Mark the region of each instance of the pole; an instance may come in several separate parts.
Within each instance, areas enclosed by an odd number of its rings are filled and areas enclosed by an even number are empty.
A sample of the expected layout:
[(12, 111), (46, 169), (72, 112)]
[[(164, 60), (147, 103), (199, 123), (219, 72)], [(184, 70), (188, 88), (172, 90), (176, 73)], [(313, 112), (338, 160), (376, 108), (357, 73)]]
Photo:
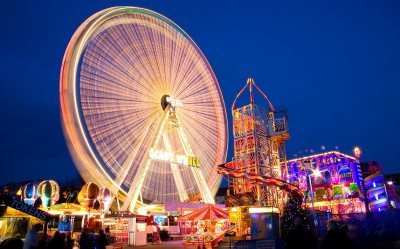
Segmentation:
[(311, 174), (307, 173), (308, 178), (310, 187), (310, 193), (312, 208), (312, 214), (314, 222), (314, 224), (316, 228), (316, 233), (318, 239), (318, 222), (316, 216), (315, 208), (314, 203), (314, 196), (312, 184), (311, 178)]
[(48, 225), (48, 221), (46, 221), (44, 225), (43, 234), (43, 240), (46, 241), (47, 239)]
[(391, 210), (391, 206), (389, 196), (386, 185), (385, 178), (383, 181), (383, 184), (386, 196), (388, 208), (388, 210)]

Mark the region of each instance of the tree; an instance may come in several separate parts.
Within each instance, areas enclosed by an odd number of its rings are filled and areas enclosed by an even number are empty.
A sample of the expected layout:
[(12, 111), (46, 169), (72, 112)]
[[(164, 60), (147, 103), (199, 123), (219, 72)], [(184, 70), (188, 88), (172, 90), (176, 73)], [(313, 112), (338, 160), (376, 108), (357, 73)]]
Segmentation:
[(309, 227), (310, 226), (309, 222), (307, 218), (309, 213), (308, 210), (305, 209), (301, 207), (302, 203), (302, 196), (296, 194), (290, 193), (289, 192), (287, 199), (287, 201), (284, 207), (284, 210), (283, 215), (281, 220), (282, 228), (282, 237), (284, 237), (285, 238), (294, 227), (294, 219), (297, 217), (302, 217), (303, 221), (303, 225), (304, 224)]

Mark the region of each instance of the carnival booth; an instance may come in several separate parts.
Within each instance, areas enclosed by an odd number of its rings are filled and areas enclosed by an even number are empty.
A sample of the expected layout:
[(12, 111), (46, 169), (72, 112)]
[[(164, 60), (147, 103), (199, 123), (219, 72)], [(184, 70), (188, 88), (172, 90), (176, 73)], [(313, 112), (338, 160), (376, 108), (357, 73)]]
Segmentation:
[(50, 219), (50, 215), (45, 211), (36, 208), (30, 205), (25, 203), (18, 200), (12, 199), (12, 202), (5, 205), (0, 204), (0, 243), (8, 238), (12, 237), (19, 236), (24, 239), (30, 230), (31, 228), (35, 227), (38, 234), (39, 238), (43, 238), (47, 221)]
[(207, 205), (202, 208), (195, 211), (189, 214), (183, 215), (178, 218), (179, 221), (184, 228), (184, 244), (202, 244), (214, 246), (218, 244), (218, 243), (223, 237), (228, 228), (229, 213), (226, 211), (214, 205)]
[[(10, 237), (19, 236), (24, 239), (30, 229), (34, 227), (38, 233), (40, 238), (46, 237), (47, 227), (48, 222), (51, 220), (51, 214), (47, 212), (49, 207), (59, 200), (59, 186), (55, 181), (49, 180), (45, 180), (38, 184), (34, 182), (30, 182), (20, 186), (18, 191), (12, 193), (6, 186), (3, 195), (0, 195), (0, 242)], [(35, 206), (36, 200), (40, 198), (41, 202)], [(37, 206), (41, 203), (41, 207)]]
[(87, 209), (78, 204), (72, 203), (59, 203), (61, 204), (54, 205), (48, 208), (48, 212), (54, 217), (49, 223), (48, 236), (52, 236), (55, 231), (60, 231), (58, 232), (65, 233), (80, 232), (82, 229), (84, 220), (88, 213)]

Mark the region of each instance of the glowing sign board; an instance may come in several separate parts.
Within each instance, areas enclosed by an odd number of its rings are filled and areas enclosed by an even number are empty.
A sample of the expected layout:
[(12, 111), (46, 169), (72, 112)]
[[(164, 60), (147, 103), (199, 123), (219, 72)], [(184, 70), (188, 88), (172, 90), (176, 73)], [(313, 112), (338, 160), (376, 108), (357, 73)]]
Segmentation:
[(45, 211), (38, 209), (35, 207), (18, 200), (10, 198), (8, 198), (4, 200), (6, 205), (17, 210), (35, 217), (39, 219), (47, 221), (51, 219), (50, 214)]
[(149, 155), (150, 159), (155, 160), (173, 163), (187, 166), (196, 167), (200, 167), (200, 162), (198, 158), (190, 156), (175, 154), (175, 153), (159, 149), (154, 148), (150, 148)]

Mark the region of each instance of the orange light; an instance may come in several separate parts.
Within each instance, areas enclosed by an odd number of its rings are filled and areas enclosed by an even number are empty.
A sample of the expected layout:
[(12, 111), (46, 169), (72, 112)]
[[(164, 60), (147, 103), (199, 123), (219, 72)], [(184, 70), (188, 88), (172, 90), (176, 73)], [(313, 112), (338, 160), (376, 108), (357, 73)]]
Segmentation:
[(362, 152), (360, 148), (359, 147), (355, 147), (353, 151), (354, 155), (358, 158), (361, 156)]

